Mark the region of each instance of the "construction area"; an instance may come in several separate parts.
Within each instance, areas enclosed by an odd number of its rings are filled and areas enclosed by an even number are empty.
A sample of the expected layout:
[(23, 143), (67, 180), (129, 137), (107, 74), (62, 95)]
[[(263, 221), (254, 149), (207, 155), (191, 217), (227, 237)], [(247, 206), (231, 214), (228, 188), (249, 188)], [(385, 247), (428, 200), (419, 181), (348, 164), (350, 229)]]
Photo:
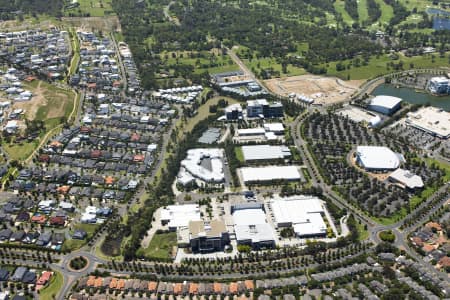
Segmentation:
[(312, 75), (301, 75), (289, 77), (269, 79), (264, 81), (265, 86), (272, 92), (282, 96), (289, 96), (294, 94), (298, 96), (305, 96), (314, 100), (314, 103), (319, 104), (330, 104), (342, 102), (350, 98), (359, 88), (363, 81), (357, 80), (344, 81), (335, 77), (327, 77)]

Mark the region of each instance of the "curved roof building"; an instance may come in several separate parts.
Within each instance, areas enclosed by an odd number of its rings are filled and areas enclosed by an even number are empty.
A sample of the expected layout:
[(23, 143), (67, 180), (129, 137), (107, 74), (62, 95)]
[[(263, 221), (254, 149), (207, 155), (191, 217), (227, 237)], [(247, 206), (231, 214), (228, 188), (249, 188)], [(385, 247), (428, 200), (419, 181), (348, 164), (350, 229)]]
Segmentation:
[(397, 169), (400, 165), (400, 159), (399, 155), (395, 153), (387, 147), (373, 146), (358, 146), (356, 150), (356, 160), (359, 165), (367, 170), (393, 170)]

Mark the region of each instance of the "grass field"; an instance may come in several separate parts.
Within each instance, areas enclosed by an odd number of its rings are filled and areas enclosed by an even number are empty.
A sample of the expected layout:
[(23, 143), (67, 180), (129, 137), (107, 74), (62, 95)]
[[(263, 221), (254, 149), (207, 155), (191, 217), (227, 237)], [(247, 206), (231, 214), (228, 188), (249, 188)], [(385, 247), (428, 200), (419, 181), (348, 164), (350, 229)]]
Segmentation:
[(368, 17), (367, 0), (359, 0), (358, 3), (358, 10), (359, 22), (362, 23), (367, 20), (368, 20)]
[[(386, 66), (391, 62), (397, 64), (401, 61), (403, 64), (403, 69), (406, 70), (414, 68), (435, 68), (448, 65), (448, 57), (441, 58), (438, 54), (434, 54), (434, 60), (431, 55), (408, 57), (401, 55), (399, 60), (392, 60), (386, 55), (380, 56), (379, 58), (373, 57), (370, 59), (368, 65), (357, 67), (352, 66), (349, 70), (337, 71), (336, 66), (337, 62), (330, 62), (327, 66), (327, 75), (337, 76), (342, 79), (347, 79), (356, 80), (373, 78), (378, 76), (395, 72), (395, 70)], [(347, 61), (343, 61), (344, 65), (351, 63), (348, 59)]]
[(138, 251), (138, 255), (142, 255), (147, 258), (166, 259), (172, 259), (172, 253), (173, 247), (177, 245), (177, 234), (174, 232), (169, 232), (171, 233), (155, 234), (150, 242), (149, 246), (146, 248), (140, 248)]
[(222, 55), (219, 51), (215, 50), (209, 51), (203, 51), (199, 52), (192, 51), (164, 52), (160, 54), (160, 58), (169, 69), (173, 72), (174, 67), (177, 65), (189, 65), (194, 67), (194, 73), (199, 74), (207, 71), (211, 74), (239, 70), (239, 68), (231, 59), (228, 55)]
[(334, 6), (337, 13), (338, 12), (342, 17), (344, 22), (349, 25), (353, 24), (354, 22), (353, 18), (349, 15), (345, 9), (345, 4), (343, 0), (338, 0), (334, 2)]
[(115, 15), (111, 4), (113, 0), (78, 0), (79, 6), (74, 8), (64, 10), (64, 14), (67, 16), (71, 16), (72, 13), (75, 16), (86, 16), (87, 14), (92, 17), (102, 17), (106, 16)]
[(287, 65), (287, 73), (282, 73), (282, 68), (281, 64), (277, 62), (275, 58), (261, 58), (259, 59), (255, 58), (250, 61), (249, 59), (243, 59), (243, 62), (258, 76), (261, 71), (265, 69), (273, 68), (273, 70), (280, 73), (280, 77), (284, 77), (302, 75), (306, 74), (306, 71), (302, 68), (297, 67), (292, 65)]
[(234, 148), (236, 157), (240, 162), (244, 163), (245, 161), (243, 154), (242, 147), (236, 147)]
[(389, 21), (392, 19), (393, 15), (393, 10), (392, 6), (388, 5), (382, 0), (375, 0), (375, 2), (379, 4), (382, 13), (380, 18), (378, 21), (383, 25), (388, 25)]
[(364, 228), (364, 224), (360, 223), (357, 221), (356, 220), (356, 225), (358, 232), (358, 237), (360, 241), (362, 241), (366, 240), (369, 236), (369, 232)]
[(100, 225), (96, 224), (85, 224), (79, 223), (74, 226), (73, 230), (69, 231), (70, 235), (72, 235), (75, 231), (76, 230), (82, 230), (86, 231), (88, 237), (84, 240), (70, 239), (66, 239), (64, 243), (62, 248), (63, 250), (72, 251), (81, 247), (85, 244), (86, 244), (87, 240), (92, 237), (95, 231)]
[(62, 289), (64, 282), (63, 276), (58, 272), (54, 271), (54, 275), (50, 280), (50, 282), (48, 286), (40, 290), (39, 295), (39, 300), (47, 300), (56, 299), (58, 292)]

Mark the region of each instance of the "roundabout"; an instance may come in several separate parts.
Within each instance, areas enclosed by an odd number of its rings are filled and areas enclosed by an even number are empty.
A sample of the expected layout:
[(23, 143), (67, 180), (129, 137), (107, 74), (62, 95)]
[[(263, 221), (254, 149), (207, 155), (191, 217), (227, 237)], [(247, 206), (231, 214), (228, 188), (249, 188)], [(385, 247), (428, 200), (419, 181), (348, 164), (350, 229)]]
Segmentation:
[(82, 272), (89, 268), (90, 262), (88, 258), (84, 256), (80, 255), (81, 256), (76, 256), (70, 259), (67, 265), (67, 269), (72, 272)]

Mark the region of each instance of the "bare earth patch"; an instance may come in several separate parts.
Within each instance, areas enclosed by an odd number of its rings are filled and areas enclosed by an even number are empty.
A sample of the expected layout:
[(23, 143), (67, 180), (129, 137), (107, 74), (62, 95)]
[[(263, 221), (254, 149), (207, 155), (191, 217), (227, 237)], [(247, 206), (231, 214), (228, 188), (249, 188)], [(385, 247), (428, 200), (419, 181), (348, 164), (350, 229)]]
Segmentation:
[(13, 107), (13, 109), (22, 109), (25, 111), (25, 115), (28, 120), (34, 120), (36, 116), (38, 109), (42, 106), (47, 105), (47, 100), (44, 96), (44, 92), (41, 87), (41, 82), (39, 82), (37, 88), (32, 90), (33, 96), (30, 101), (18, 102), (14, 102)]
[(363, 84), (364, 80), (356, 80), (344, 81), (335, 77), (328, 77), (312, 75), (300, 75), (290, 77), (270, 79), (264, 81), (267, 88), (274, 93), (284, 96), (287, 96), (292, 93), (306, 96), (314, 99), (315, 103), (326, 104), (330, 104), (342, 102), (350, 98), (352, 94), (359, 90), (359, 87)]

